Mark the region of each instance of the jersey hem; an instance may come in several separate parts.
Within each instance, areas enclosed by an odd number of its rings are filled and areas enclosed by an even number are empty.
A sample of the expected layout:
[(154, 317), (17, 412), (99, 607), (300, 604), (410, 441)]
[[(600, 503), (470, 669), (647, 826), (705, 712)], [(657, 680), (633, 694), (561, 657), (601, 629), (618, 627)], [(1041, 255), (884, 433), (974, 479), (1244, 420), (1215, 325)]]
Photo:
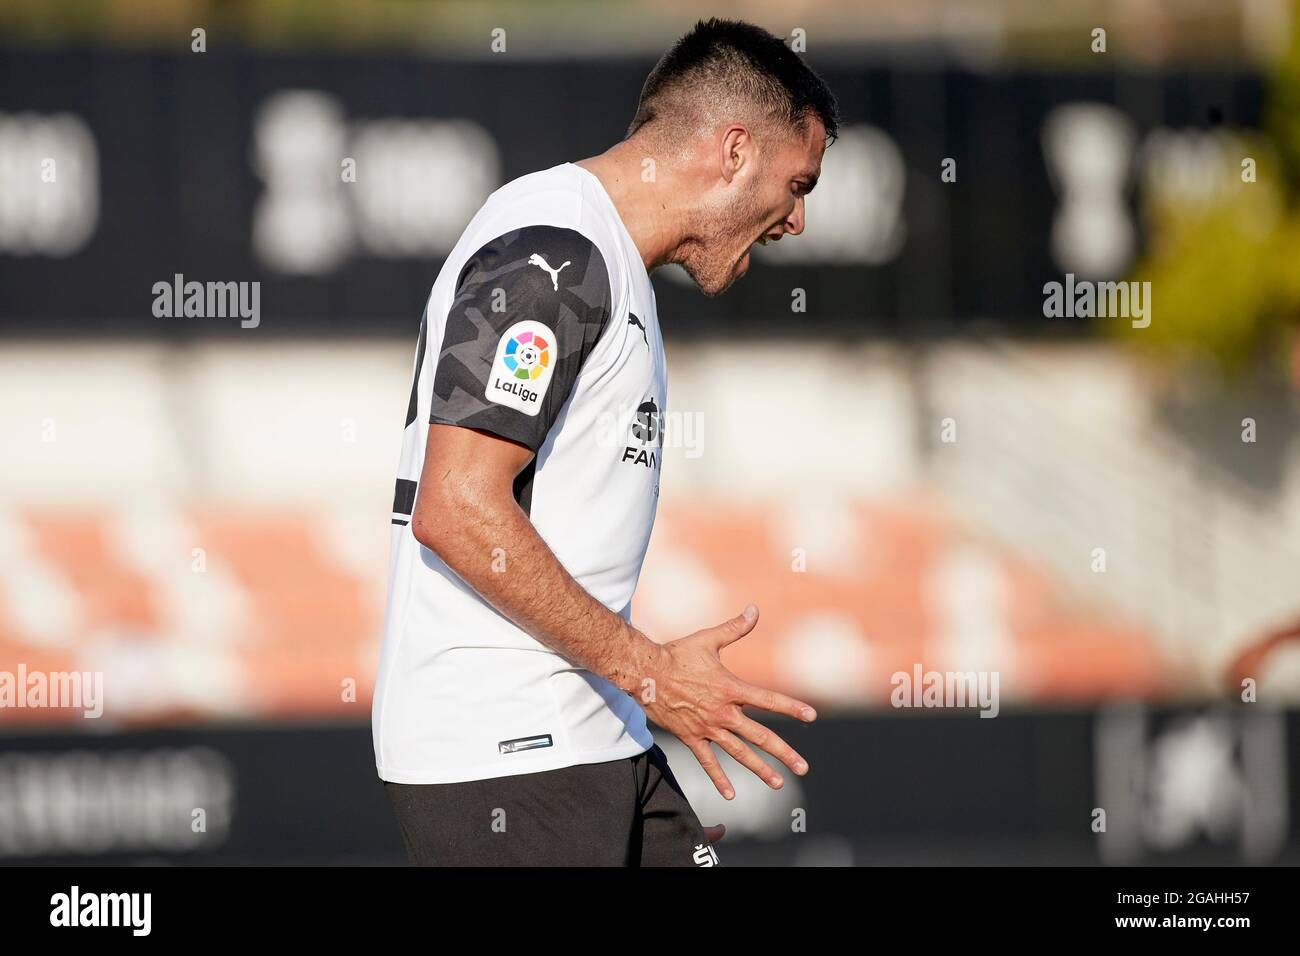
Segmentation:
[(410, 771), (375, 764), (379, 778), (387, 782), (402, 784), (448, 784), (500, 778), (563, 769), (567, 767), (607, 762), (636, 756), (652, 749), (654, 745), (653, 737), (647, 730), (648, 745), (635, 740), (617, 747), (571, 753), (556, 760), (523, 764), (504, 770), (497, 764), (486, 764), (449, 773)]

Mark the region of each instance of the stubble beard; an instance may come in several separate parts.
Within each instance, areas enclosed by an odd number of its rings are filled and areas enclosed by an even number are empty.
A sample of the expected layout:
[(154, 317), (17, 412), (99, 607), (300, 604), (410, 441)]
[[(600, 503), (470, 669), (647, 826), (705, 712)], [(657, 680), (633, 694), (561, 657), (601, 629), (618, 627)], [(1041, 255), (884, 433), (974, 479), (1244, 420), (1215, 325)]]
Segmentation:
[(729, 206), (703, 210), (691, 233), (692, 237), (683, 243), (673, 260), (682, 266), (701, 291), (710, 297), (719, 295), (739, 278), (735, 268), (749, 246), (736, 250), (740, 242), (753, 241), (763, 224), (758, 215), (757, 203), (747, 194)]

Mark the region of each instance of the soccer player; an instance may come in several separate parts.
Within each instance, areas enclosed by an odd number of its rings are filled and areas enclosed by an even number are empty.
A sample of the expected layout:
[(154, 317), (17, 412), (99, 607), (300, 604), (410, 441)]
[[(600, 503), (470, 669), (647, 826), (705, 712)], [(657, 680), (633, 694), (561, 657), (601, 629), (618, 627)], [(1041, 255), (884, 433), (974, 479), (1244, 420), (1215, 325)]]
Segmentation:
[(804, 231), (804, 198), (817, 183), (823, 151), (837, 133), (837, 105), (826, 84), (779, 39), (751, 24), (713, 19), (698, 24), (663, 57), (648, 77), (626, 138), (601, 155), (520, 177), (494, 192), (465, 229), (431, 289), (420, 328), (394, 505), (386, 626), (372, 714), (377, 769), (393, 802), (410, 862), (439, 865), (714, 865), (722, 827), (702, 827), (647, 729), (647, 715), (686, 744), (727, 800), (735, 794), (710, 745), (716, 744), (775, 789), (784, 780), (746, 741), (803, 775), (808, 765), (785, 741), (741, 711), (745, 705), (810, 721), (817, 715), (805, 702), (740, 681), (721, 664), (719, 651), (755, 628), (759, 610), (752, 604), (732, 619), (660, 645), (632, 626), (629, 609), (651, 533), (659, 491), (666, 385), (664, 351), (649, 270), (678, 262), (706, 295), (716, 295), (745, 273), (751, 246)]

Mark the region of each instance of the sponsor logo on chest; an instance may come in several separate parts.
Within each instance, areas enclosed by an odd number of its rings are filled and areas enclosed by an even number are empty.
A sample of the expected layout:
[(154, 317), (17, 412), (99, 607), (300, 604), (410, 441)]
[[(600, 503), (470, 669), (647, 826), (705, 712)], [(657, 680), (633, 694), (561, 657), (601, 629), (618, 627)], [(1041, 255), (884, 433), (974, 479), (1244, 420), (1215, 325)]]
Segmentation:
[(629, 440), (622, 452), (622, 462), (651, 469), (657, 468), (662, 447), (662, 413), (653, 397), (647, 397), (638, 406), (633, 416), (629, 429)]

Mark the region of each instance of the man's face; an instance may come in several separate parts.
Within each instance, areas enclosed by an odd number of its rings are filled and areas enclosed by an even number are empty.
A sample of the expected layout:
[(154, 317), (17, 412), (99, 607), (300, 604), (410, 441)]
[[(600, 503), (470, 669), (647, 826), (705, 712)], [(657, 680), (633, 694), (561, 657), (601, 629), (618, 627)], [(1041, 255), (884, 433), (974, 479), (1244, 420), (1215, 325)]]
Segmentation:
[(791, 130), (787, 136), (769, 138), (755, 156), (702, 210), (702, 221), (696, 232), (700, 239), (687, 249), (681, 263), (705, 295), (719, 295), (748, 270), (752, 244), (778, 240), (784, 235), (798, 235), (804, 230), (804, 198), (816, 184), (825, 147), (825, 130), (820, 120), (810, 118), (805, 131)]

